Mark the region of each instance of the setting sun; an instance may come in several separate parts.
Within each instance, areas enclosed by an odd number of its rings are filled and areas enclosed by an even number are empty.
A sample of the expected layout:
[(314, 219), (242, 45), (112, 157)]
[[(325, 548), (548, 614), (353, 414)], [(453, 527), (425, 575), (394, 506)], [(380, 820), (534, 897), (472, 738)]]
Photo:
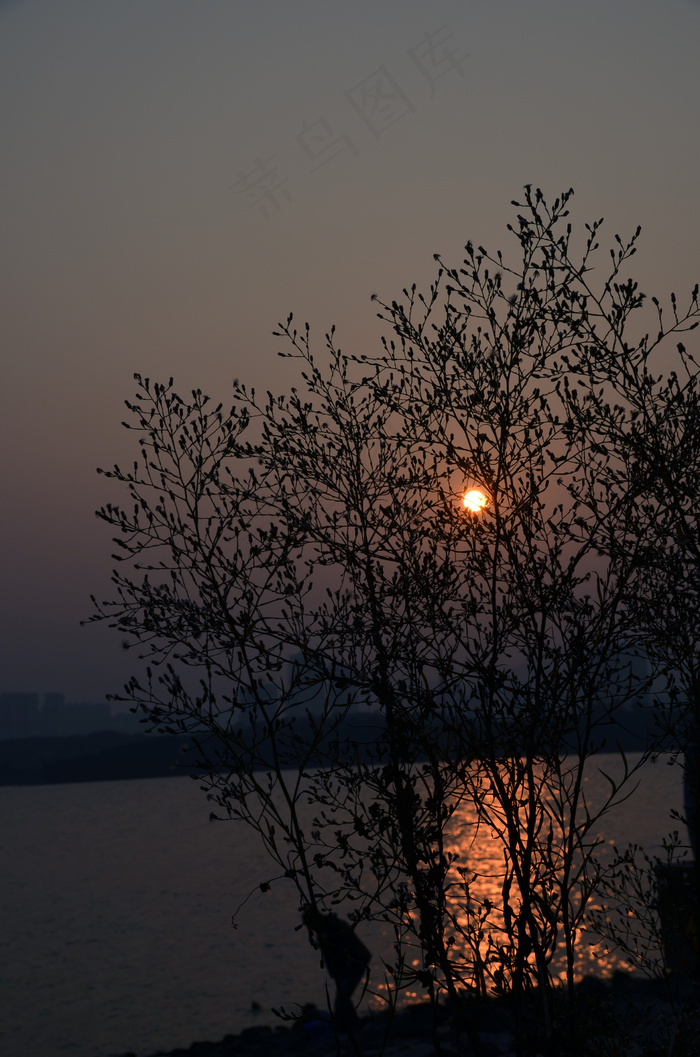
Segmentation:
[(471, 513), (478, 513), (485, 509), (488, 505), (488, 498), (485, 493), (478, 489), (471, 489), (464, 495), (463, 504), (467, 511)]

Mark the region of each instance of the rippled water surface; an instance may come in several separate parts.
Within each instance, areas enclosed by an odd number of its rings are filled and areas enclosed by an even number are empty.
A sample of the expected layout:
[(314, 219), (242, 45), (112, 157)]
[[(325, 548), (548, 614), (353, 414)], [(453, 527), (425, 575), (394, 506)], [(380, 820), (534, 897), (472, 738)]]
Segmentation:
[[(3, 852), (0, 958), (0, 1053), (5, 1057), (105, 1057), (131, 1050), (142, 1056), (163, 1048), (187, 1047), (194, 1039), (214, 1039), (257, 1022), (275, 1023), (269, 1007), (314, 1001), (325, 1004), (324, 979), (304, 933), (293, 931), (298, 921), (295, 896), (281, 882), (265, 895), (256, 893), (247, 905), (234, 932), (230, 916), (252, 888), (270, 872), (256, 838), (245, 827), (232, 823), (208, 824), (208, 805), (197, 784), (186, 777), (148, 780), (0, 789), (0, 812)], [(669, 808), (681, 806), (681, 769), (649, 764), (637, 793), (608, 821), (605, 839), (619, 843), (638, 841), (651, 849), (674, 825), (669, 819)], [(497, 838), (483, 830), (469, 860), (495, 864), (500, 854)], [(376, 955), (390, 948), (389, 938), (362, 933)], [(605, 784), (592, 769), (588, 787), (592, 795)], [(253, 1001), (262, 1007), (262, 1013), (250, 1012)]]

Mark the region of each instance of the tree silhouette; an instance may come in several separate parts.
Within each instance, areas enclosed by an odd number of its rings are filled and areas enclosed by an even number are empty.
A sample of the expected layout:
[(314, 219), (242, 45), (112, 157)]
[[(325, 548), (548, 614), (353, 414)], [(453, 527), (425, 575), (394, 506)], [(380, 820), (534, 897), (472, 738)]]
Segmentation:
[[(194, 735), (205, 785), (221, 816), (251, 824), (305, 907), (347, 903), (353, 921), (388, 920), (396, 933), (396, 959), (383, 967), (391, 990), (419, 984), (435, 999), (444, 991), (457, 1009), (468, 994), (509, 993), (517, 1014), (527, 993), (536, 988), (546, 1036), (555, 1033), (553, 995), (563, 972), (572, 1016), (578, 936), (601, 873), (595, 858), (602, 817), (620, 802), (655, 742), (632, 765), (623, 754), (604, 803), (588, 804), (583, 778), (618, 720), (644, 701), (665, 716), (694, 699), (697, 636), (683, 616), (697, 607), (697, 363), (680, 343), (674, 355), (685, 371), (684, 383), (666, 355), (670, 337), (698, 325), (698, 294), (665, 326), (659, 306), (657, 337), (631, 337), (647, 303), (625, 271), (639, 235), (616, 242), (605, 278), (593, 269), (601, 222), (589, 226), (576, 258), (565, 192), (551, 206), (528, 186), (513, 228), (517, 263), (468, 244), (461, 269), (443, 267), (426, 295), (404, 289), (403, 300), (377, 304), (390, 333), (376, 354), (342, 353), (331, 330), (320, 356), (313, 353), (308, 325), (299, 333), (290, 317), (277, 333), (301, 368), (298, 389), (263, 397), (236, 381), (228, 414), (197, 390), (184, 401), (172, 387), (142, 379), (126, 425), (140, 434), (140, 456), (131, 470), (106, 473), (129, 491), (130, 507), (106, 506), (97, 514), (117, 531), (116, 595), (96, 610), (139, 647), (147, 671), (129, 682), (125, 695), (158, 728)], [(454, 838), (460, 824), (474, 836), (486, 826), (501, 846), (500, 906), (479, 889), (480, 864), (460, 859)], [(472, 511), (462, 500), (469, 489), (480, 490), (484, 505)]]

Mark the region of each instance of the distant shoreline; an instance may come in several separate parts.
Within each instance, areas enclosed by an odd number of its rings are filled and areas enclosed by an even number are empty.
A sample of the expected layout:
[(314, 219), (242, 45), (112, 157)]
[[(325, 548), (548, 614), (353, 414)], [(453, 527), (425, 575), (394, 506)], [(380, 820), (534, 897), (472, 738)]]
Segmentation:
[(183, 756), (191, 742), (187, 736), (149, 736), (144, 733), (128, 734), (115, 731), (101, 731), (89, 734), (60, 737), (39, 737), (12, 739), (0, 741), (0, 786), (22, 786), (160, 777), (194, 773), (194, 769), (184, 764)]
[[(106, 730), (89, 734), (58, 737), (35, 737), (0, 740), (0, 786), (22, 786), (171, 777), (203, 773), (192, 761), (194, 756), (191, 736), (140, 733), (130, 734), (117, 731)], [(356, 718), (338, 733), (341, 740), (353, 745), (353, 750), (364, 762), (369, 759), (381, 731), (380, 724), (358, 723)], [(618, 728), (615, 736), (610, 736), (600, 751), (616, 751), (619, 743), (625, 752), (643, 750), (645, 740), (641, 733)]]

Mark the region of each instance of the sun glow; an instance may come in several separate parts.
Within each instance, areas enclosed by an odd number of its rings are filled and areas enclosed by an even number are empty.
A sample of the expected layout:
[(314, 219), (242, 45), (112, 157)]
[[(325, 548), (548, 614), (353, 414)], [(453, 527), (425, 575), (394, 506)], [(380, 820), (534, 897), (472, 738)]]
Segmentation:
[(485, 509), (488, 505), (488, 498), (485, 493), (478, 489), (471, 489), (464, 495), (463, 504), (466, 510), (471, 513), (479, 513)]

